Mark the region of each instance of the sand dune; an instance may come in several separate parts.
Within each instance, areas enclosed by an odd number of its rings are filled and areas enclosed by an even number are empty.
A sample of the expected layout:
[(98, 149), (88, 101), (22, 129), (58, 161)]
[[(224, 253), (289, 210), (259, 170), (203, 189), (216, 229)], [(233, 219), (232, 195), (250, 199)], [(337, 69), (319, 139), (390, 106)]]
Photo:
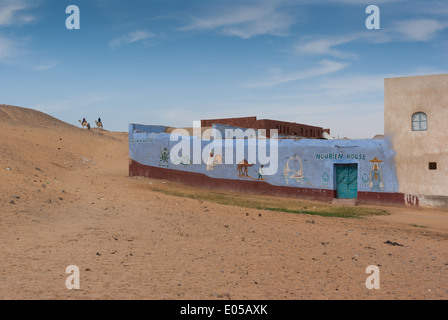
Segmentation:
[[(0, 282), (0, 299), (293, 299), (448, 299), (448, 225), (446, 212), (405, 208), (391, 208), (392, 216), (361, 219), (343, 219), (270, 212), (221, 205), (165, 195), (151, 190), (164, 181), (128, 177), (128, 148), (127, 133), (83, 129), (63, 122), (43, 113), (29, 109), (0, 105)], [(381, 286), (379, 290), (368, 290), (365, 285), (368, 265), (378, 265), (381, 272)], [(80, 268), (80, 290), (67, 290), (65, 268), (74, 264)], [(387, 242), (398, 242), (401, 246), (394, 246)], [(410, 224), (426, 226), (421, 228)]]
[(30, 126), (51, 127), (68, 128), (72, 128), (74, 127), (53, 117), (49, 115), (33, 109), (19, 107), (6, 105), (0, 105), (0, 123), (18, 124)]

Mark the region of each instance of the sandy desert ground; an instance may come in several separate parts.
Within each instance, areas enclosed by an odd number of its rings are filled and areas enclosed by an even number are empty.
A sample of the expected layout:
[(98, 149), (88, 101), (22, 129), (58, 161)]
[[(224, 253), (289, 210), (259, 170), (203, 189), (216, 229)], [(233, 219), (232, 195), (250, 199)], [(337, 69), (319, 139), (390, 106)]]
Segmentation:
[[(333, 218), (264, 211), (222, 205), (166, 195), (151, 189), (165, 181), (128, 177), (128, 150), (127, 133), (82, 129), (33, 110), (0, 105), (0, 299), (158, 299), (229, 300), (376, 299), (448, 299), (448, 211), (388, 207), (392, 215), (353, 219)], [(80, 271), (80, 290), (67, 290), (65, 283), (67, 278), (66, 269), (68, 265), (77, 265)], [(380, 269), (380, 289), (366, 289), (366, 267), (374, 264)], [(397, 242), (403, 246), (389, 245), (386, 241)]]

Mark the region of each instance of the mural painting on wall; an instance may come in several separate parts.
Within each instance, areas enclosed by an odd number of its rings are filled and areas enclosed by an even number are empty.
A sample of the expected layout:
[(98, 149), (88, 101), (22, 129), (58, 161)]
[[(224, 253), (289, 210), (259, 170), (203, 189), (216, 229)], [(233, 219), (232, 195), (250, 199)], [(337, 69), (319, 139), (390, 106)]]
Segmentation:
[(258, 180), (266, 180), (264, 177), (264, 165), (260, 165), (257, 172), (257, 178), (250, 176), (248, 172), (248, 168), (252, 167), (256, 164), (249, 164), (249, 162), (245, 159), (244, 158), (237, 166), (237, 173), (238, 177), (242, 178)]
[(237, 168), (237, 172), (239, 177), (244, 177), (249, 178), (248, 172), (248, 168), (249, 168), (255, 165), (253, 164), (249, 164), (247, 160), (245, 159), (238, 163)]
[(370, 179), (369, 186), (372, 191), (382, 191), (384, 185), (383, 182), (383, 178), (382, 171), (380, 165), (383, 161), (376, 158), (376, 157), (373, 159), (369, 161), (373, 163), (370, 173)]
[(329, 183), (329, 176), (327, 172), (324, 172), (322, 176), (322, 184), (324, 187), (328, 187)]
[(219, 153), (215, 155), (213, 150), (211, 150), (208, 157), (206, 165), (206, 170), (209, 171), (214, 171), (216, 165), (218, 164), (222, 164), (222, 157)]
[(364, 187), (368, 187), (369, 185), (370, 179), (368, 174), (364, 172), (362, 175), (361, 180)]
[(284, 168), (283, 173), (285, 181), (286, 184), (289, 185), (289, 180), (293, 180), (301, 185), (305, 184), (304, 183), (309, 181), (309, 179), (304, 177), (302, 164), (301, 159), (299, 156), (293, 156), (288, 159)]
[(182, 165), (184, 167), (186, 167), (192, 164), (192, 163), (188, 155), (183, 155), (182, 157), (178, 157), (174, 156), (174, 163)]
[(259, 167), (258, 174), (258, 180), (266, 180), (264, 179), (264, 175), (263, 171), (264, 165), (262, 165)]
[(164, 149), (160, 154), (159, 166), (162, 167), (169, 167), (169, 152), (168, 148), (164, 148)]

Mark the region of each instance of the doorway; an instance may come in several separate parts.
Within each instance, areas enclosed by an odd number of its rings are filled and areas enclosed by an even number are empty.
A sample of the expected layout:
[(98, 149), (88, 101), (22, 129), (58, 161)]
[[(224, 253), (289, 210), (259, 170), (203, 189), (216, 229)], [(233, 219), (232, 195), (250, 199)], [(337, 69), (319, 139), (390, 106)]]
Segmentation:
[(336, 197), (342, 199), (357, 199), (358, 183), (358, 164), (339, 164), (335, 165), (336, 179)]

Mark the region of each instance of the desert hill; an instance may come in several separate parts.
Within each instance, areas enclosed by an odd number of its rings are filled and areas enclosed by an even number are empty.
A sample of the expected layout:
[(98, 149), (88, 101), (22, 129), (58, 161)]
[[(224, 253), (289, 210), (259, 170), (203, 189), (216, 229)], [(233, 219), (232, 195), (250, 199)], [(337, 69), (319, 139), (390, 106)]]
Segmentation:
[(69, 128), (73, 129), (75, 127), (60, 120), (42, 112), (32, 109), (14, 106), (0, 104), (0, 122), (4, 123), (26, 125), (24, 126), (46, 127), (46, 128), (55, 127), (59, 129), (63, 128), (67, 130)]
[[(446, 275), (448, 268), (447, 218), (445, 213), (393, 208), (391, 216), (356, 219), (333, 218), (291, 214), (230, 206), (167, 195), (156, 191), (165, 181), (141, 178), (128, 178), (128, 134), (124, 132), (110, 132), (93, 128), (89, 131), (66, 123), (43, 113), (30, 109), (0, 105), (0, 254), (0, 299), (258, 299), (262, 300), (333, 299), (447, 299)], [(365, 285), (368, 265), (378, 265), (381, 271), (381, 290), (368, 290)], [(66, 285), (66, 268), (69, 264), (80, 267), (81, 290), (67, 290)]]
[[(44, 113), (31, 109), (4, 105), (0, 105), (0, 175), (2, 192), (0, 195), (3, 209), (12, 200), (17, 204), (24, 203), (28, 200), (43, 201), (57, 200), (61, 191), (68, 192), (70, 185), (63, 187), (62, 179), (67, 179), (78, 170), (94, 166), (96, 158), (103, 158), (121, 156), (123, 174), (126, 174), (127, 153), (127, 133), (113, 133), (95, 128), (90, 130), (79, 128), (64, 122)], [(61, 186), (58, 191), (53, 189), (57, 186)]]

